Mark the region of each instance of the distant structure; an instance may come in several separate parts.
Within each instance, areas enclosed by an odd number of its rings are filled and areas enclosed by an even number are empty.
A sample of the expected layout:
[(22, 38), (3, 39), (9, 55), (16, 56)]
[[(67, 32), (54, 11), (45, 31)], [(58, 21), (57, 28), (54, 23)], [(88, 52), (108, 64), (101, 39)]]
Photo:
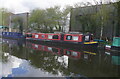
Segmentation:
[(10, 16), (9, 17), (9, 25), (10, 31), (18, 32), (22, 32), (27, 30), (28, 26), (28, 19), (29, 13), (22, 13), (18, 14), (14, 14)]
[[(100, 36), (101, 30), (100, 26), (96, 26), (94, 21), (91, 21), (90, 18), (95, 18), (90, 16), (94, 16), (99, 10), (100, 12), (100, 10), (102, 6), (100, 5), (94, 5), (92, 6), (83, 7), (77, 8), (73, 8), (71, 12), (70, 27), (70, 31), (85, 32), (90, 31), (88, 32), (92, 32), (95, 36), (97, 38), (101, 37)], [(117, 36), (120, 35), (120, 23), (118, 19), (116, 19), (116, 17), (120, 17), (119, 12), (120, 12), (119, 8), (120, 10), (120, 7), (118, 8), (115, 7), (114, 4), (120, 5), (120, 2), (115, 3), (105, 4), (104, 4), (109, 11), (109, 16), (110, 16), (108, 20), (105, 24), (103, 30), (103, 37), (106, 38), (106, 37), (110, 39), (114, 38), (113, 37), (113, 36)], [(98, 21), (98, 23), (100, 22), (102, 21)]]

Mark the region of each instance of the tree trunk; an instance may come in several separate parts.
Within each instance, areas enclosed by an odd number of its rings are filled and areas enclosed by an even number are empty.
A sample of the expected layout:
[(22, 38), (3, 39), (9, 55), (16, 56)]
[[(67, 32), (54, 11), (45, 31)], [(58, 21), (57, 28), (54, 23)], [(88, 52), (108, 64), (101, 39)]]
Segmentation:
[(100, 36), (100, 40), (102, 40), (103, 34), (103, 26), (101, 26), (101, 31)]
[(102, 40), (103, 34), (103, 27), (104, 29), (103, 24), (103, 15), (101, 18), (101, 31), (100, 36), (100, 40)]

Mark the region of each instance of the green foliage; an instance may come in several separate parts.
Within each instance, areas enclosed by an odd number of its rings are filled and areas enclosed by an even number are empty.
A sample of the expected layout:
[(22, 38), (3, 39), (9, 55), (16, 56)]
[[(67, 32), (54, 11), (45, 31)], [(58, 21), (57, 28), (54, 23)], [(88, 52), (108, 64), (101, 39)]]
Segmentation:
[(103, 35), (103, 29), (108, 22), (109, 21), (111, 9), (110, 9), (106, 6), (108, 5), (102, 4), (101, 3), (100, 10), (99, 9), (93, 17), (94, 21), (96, 22), (96, 26), (101, 28), (100, 31), (101, 29), (100, 39), (102, 39)]
[(13, 30), (14, 29), (19, 29), (19, 33), (20, 31), (22, 34), (23, 30), (23, 22), (21, 17), (16, 17), (11, 21), (14, 22)]
[(29, 17), (29, 22), (30, 24), (34, 24), (35, 27), (36, 25), (39, 29), (40, 24), (43, 23), (44, 18), (45, 14), (44, 16), (44, 10), (43, 10), (36, 9), (32, 11), (31, 14), (30, 19)]
[(118, 23), (117, 32), (116, 36), (120, 36), (120, 2), (118, 2), (117, 5), (118, 6), (117, 10), (118, 12), (117, 11), (118, 14), (118, 18), (117, 16), (118, 20)]
[(55, 7), (51, 7), (44, 10), (45, 9), (34, 9), (31, 13), (29, 20), (29, 26), (30, 24), (31, 28), (39, 30), (37, 31), (46, 32), (53, 32), (54, 30), (53, 29), (57, 30), (58, 31), (62, 31), (63, 26), (64, 28), (65, 21), (68, 17), (67, 16), (70, 11), (70, 7), (68, 6), (66, 7), (68, 8), (66, 8), (62, 11), (59, 6), (53, 6)]
[(8, 20), (8, 16), (9, 18), (10, 13), (7, 9), (3, 8), (0, 8), (0, 25), (7, 26), (9, 25)]
[(101, 24), (99, 21), (103, 22), (103, 24), (107, 23), (108, 20), (110, 16), (109, 17), (110, 9), (107, 8), (105, 4), (104, 6), (102, 3), (101, 7), (102, 8), (98, 11), (94, 17), (94, 18), (98, 20), (97, 23), (98, 25), (102, 25)]

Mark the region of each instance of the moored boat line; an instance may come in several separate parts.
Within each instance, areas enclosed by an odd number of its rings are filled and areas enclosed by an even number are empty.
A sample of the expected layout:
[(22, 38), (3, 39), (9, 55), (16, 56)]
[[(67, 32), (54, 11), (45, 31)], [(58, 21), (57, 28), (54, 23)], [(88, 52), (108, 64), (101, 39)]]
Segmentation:
[(26, 33), (26, 39), (29, 40), (43, 41), (47, 41), (50, 42), (48, 41), (52, 42), (50, 41), (54, 42), (67, 43), (73, 44), (86, 45), (96, 45), (97, 47), (98, 43), (98, 42), (93, 41), (93, 38), (92, 34), (85, 34), (87, 35), (81, 34), (76, 34), (68, 33), (70, 34), (56, 33)]

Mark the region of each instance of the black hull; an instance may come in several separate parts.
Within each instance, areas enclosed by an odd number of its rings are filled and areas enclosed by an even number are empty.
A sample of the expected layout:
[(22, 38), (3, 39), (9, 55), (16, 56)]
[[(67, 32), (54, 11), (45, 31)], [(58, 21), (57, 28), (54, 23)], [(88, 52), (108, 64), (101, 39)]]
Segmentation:
[(115, 51), (113, 50), (120, 51), (120, 47), (112, 46), (111, 45), (111, 50), (112, 50)]
[(9, 37), (2, 36), (0, 37), (4, 39), (8, 39), (19, 40), (26, 40), (25, 37), (20, 38), (18, 37), (19, 38)]

